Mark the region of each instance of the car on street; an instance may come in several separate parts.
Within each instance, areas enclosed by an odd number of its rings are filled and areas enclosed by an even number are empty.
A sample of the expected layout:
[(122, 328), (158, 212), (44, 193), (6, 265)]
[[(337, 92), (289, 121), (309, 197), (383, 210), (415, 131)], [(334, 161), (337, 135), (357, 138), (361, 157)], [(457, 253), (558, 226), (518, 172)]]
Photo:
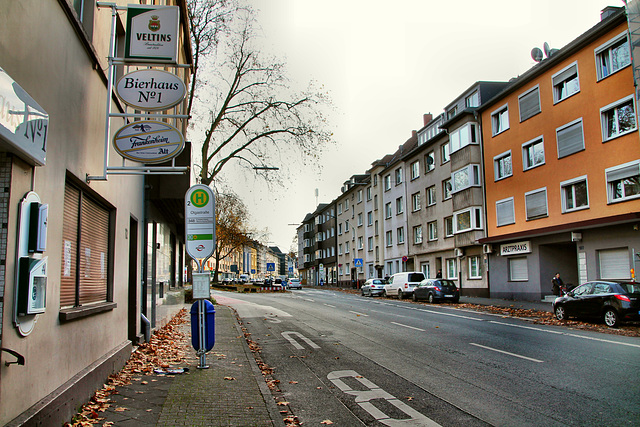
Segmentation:
[(384, 291), (384, 284), (387, 282), (383, 279), (377, 278), (371, 278), (366, 280), (366, 282), (362, 285), (361, 290), (361, 296), (374, 296), (379, 295), (377, 296), (383, 295)]
[(459, 303), (460, 295), (459, 290), (453, 281), (451, 280), (436, 278), (438, 279), (426, 279), (420, 282), (418, 286), (414, 288), (412, 297), (413, 301), (426, 300), (430, 303), (433, 303), (447, 300), (455, 303)]
[(555, 299), (553, 303), (553, 312), (558, 320), (566, 320), (570, 317), (591, 318), (600, 318), (608, 327), (617, 327), (622, 320), (640, 320), (640, 283), (635, 282), (598, 280), (585, 283)]
[(396, 296), (400, 299), (402, 299), (406, 296), (411, 296), (415, 288), (425, 277), (422, 272), (401, 272), (392, 275), (384, 286), (384, 295), (389, 296)]
[(289, 280), (287, 286), (290, 289), (302, 289), (301, 280), (297, 278), (292, 278), (290, 279)]

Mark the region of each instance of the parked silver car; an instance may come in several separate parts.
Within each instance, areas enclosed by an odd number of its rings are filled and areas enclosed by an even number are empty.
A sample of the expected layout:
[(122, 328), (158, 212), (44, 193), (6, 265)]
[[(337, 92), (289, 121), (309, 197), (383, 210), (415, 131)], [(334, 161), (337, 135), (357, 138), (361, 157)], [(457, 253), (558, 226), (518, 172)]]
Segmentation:
[(302, 289), (301, 280), (298, 278), (293, 278), (289, 279), (287, 284), (287, 288), (292, 289)]
[(377, 278), (370, 278), (365, 282), (361, 288), (361, 296), (373, 296), (377, 295), (379, 296), (383, 294), (384, 290), (384, 284), (387, 282), (383, 279)]

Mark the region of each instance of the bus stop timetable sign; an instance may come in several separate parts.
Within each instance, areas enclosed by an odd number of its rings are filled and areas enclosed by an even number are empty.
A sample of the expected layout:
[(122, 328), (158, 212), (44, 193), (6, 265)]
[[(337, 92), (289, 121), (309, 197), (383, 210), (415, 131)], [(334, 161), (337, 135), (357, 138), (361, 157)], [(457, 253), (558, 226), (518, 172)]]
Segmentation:
[(212, 190), (207, 185), (197, 184), (189, 188), (185, 196), (185, 224), (186, 250), (188, 254), (202, 265), (206, 259), (210, 257), (213, 253), (216, 239), (215, 226), (215, 198)]

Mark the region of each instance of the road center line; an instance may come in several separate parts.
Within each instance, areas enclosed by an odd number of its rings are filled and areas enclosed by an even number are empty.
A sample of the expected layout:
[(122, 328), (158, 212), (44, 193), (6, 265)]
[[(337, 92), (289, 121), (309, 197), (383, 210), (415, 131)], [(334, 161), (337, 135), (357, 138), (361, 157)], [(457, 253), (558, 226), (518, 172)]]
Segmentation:
[(425, 330), (420, 328), (415, 327), (403, 324), (395, 322), (390, 322), (390, 323), (407, 328), (416, 330), (420, 331), (425, 332)]
[(485, 349), (512, 356), (515, 357), (527, 360), (538, 363), (545, 363), (541, 360), (535, 359), (520, 355), (489, 347), (474, 343), (470, 343), (470, 345), (476, 346)]
[(325, 306), (333, 308), (336, 308), (336, 306), (329, 304), (324, 303)]
[(359, 316), (363, 316), (368, 317), (368, 315), (367, 314), (361, 313), (354, 311), (349, 310), (350, 313), (353, 313)]

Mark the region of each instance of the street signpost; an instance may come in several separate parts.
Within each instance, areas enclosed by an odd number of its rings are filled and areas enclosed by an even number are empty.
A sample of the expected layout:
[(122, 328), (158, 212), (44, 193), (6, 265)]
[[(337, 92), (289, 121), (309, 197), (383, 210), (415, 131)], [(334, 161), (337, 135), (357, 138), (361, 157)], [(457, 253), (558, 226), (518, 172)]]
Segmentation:
[(354, 258), (354, 267), (363, 267), (363, 259), (361, 258)]
[(267, 263), (267, 271), (275, 271), (275, 263)]
[(193, 298), (198, 300), (198, 328), (199, 336), (197, 353), (200, 358), (199, 369), (205, 369), (209, 367), (206, 363), (207, 328), (213, 328), (214, 324), (207, 324), (207, 320), (205, 302), (210, 297), (209, 274), (204, 272), (204, 263), (213, 254), (216, 240), (215, 225), (215, 197), (211, 188), (205, 185), (198, 184), (189, 188), (185, 196), (185, 223), (186, 251), (198, 264), (198, 272), (192, 275), (193, 279), (192, 287), (193, 291)]

